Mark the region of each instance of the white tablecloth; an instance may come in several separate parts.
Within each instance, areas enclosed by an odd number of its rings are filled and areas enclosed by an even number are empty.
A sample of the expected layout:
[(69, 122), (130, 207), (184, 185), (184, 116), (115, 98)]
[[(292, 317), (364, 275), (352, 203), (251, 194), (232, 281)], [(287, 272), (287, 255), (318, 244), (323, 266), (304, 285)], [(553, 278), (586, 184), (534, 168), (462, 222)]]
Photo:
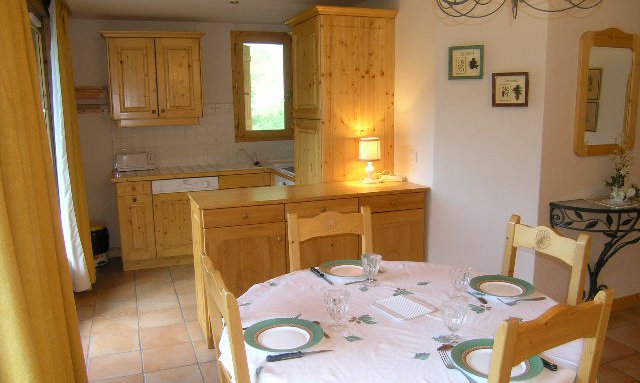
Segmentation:
[[(238, 299), (242, 321), (245, 327), (262, 320), (279, 317), (292, 317), (300, 313), (303, 320), (319, 321), (330, 336), (306, 351), (331, 349), (335, 351), (285, 361), (267, 363), (264, 358), (269, 354), (245, 344), (252, 381), (265, 383), (276, 382), (425, 382), (438, 383), (453, 382), (464, 383), (468, 380), (458, 371), (445, 369), (436, 349), (443, 343), (439, 336), (450, 334), (441, 319), (427, 316), (404, 321), (392, 317), (370, 305), (376, 300), (396, 294), (410, 294), (437, 307), (448, 298), (450, 289), (450, 266), (413, 262), (382, 262), (383, 273), (378, 276), (378, 286), (367, 289), (360, 284), (344, 286), (352, 294), (347, 319), (349, 326), (342, 334), (327, 331), (330, 320), (323, 303), (323, 293), (333, 287), (307, 270), (297, 271), (253, 286)], [(464, 339), (493, 338), (498, 324), (512, 316), (531, 320), (557, 303), (551, 299), (532, 302), (521, 302), (514, 306), (491, 301), (485, 306), (469, 295), (470, 312), (459, 333)], [(562, 366), (557, 373), (546, 369), (537, 377), (527, 382), (573, 382), (583, 342), (576, 341), (543, 353), (544, 357)], [(221, 342), (221, 362), (231, 371), (231, 360), (226, 333)]]

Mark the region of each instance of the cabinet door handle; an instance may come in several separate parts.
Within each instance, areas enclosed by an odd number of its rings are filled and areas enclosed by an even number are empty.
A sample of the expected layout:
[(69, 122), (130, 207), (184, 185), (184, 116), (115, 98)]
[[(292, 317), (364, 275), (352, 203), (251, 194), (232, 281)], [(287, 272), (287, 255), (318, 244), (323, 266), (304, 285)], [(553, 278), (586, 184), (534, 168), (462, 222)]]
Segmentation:
[(132, 200), (132, 202), (135, 202), (133, 203), (137, 202), (137, 197), (133, 197)]
[(276, 238), (277, 242), (281, 242), (282, 241), (282, 237), (281, 236), (277, 236)]
[(156, 114), (156, 109), (152, 109), (151, 113), (152, 111), (152, 114)]
[(326, 212), (327, 210), (327, 208), (326, 207), (322, 207), (320, 210), (322, 211), (320, 212)]
[(165, 109), (164, 108), (160, 110), (161, 113), (165, 113)]
[(134, 186), (132, 186), (131, 189), (132, 191), (136, 191), (136, 187)]
[(397, 205), (397, 201), (393, 200), (392, 202), (391, 200), (391, 205), (393, 206)]

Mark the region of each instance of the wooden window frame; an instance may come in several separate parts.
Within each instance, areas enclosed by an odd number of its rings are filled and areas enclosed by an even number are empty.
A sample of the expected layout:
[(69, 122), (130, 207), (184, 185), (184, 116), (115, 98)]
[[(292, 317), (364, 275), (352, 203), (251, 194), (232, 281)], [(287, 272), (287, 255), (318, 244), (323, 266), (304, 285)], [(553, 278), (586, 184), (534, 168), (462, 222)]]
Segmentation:
[[(293, 140), (292, 115), (292, 110), (291, 106), (292, 98), (291, 47), (291, 38), (290, 34), (282, 32), (231, 31), (231, 49), (234, 115), (235, 142), (248, 141)], [(247, 130), (245, 113), (247, 112), (244, 95), (245, 91), (245, 76), (243, 50), (243, 43), (274, 43), (283, 45), (283, 72), (285, 100), (284, 104), (285, 130), (267, 130), (257, 131)]]

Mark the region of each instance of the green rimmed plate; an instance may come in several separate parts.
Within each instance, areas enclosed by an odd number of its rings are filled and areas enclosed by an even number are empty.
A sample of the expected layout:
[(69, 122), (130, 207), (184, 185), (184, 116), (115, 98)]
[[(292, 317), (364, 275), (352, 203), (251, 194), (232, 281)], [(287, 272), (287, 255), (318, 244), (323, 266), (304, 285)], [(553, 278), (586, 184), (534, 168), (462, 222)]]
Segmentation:
[(245, 342), (249, 345), (260, 350), (272, 352), (289, 352), (302, 350), (310, 347), (318, 343), (324, 337), (324, 331), (320, 326), (312, 322), (306, 320), (294, 318), (275, 318), (258, 322), (247, 328), (244, 333)]
[(473, 289), (484, 294), (499, 297), (510, 298), (526, 296), (531, 294), (535, 291), (535, 287), (528, 282), (517, 278), (499, 275), (483, 275), (471, 279), (469, 286)]
[[(455, 365), (473, 378), (480, 378), (484, 379), (488, 378), (488, 374), (491, 362), (493, 343), (494, 339), (474, 339), (459, 343), (452, 348), (451, 353), (452, 359)], [(539, 356), (535, 355), (515, 366), (512, 370), (511, 381), (523, 381), (531, 379), (535, 377), (541, 373), (543, 369), (543, 363)]]
[(344, 260), (340, 260), (328, 261), (323, 263), (319, 266), (320, 270), (324, 273), (335, 277), (344, 278), (364, 278), (364, 273), (361, 260), (351, 259), (346, 259)]

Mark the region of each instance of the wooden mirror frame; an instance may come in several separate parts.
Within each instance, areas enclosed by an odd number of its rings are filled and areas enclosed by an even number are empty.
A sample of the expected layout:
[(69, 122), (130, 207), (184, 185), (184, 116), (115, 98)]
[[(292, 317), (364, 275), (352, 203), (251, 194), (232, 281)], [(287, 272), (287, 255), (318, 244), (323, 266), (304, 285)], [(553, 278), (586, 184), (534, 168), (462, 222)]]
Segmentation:
[(611, 154), (620, 146), (616, 144), (588, 145), (584, 142), (587, 107), (587, 79), (591, 49), (595, 47), (629, 48), (632, 52), (632, 63), (627, 86), (625, 112), (623, 121), (624, 125), (624, 131), (626, 138), (625, 143), (630, 151), (635, 145), (636, 121), (640, 83), (639, 79), (640, 73), (640, 39), (638, 35), (628, 34), (616, 28), (610, 28), (600, 31), (589, 31), (584, 33), (580, 40), (580, 53), (578, 63), (578, 85), (576, 103), (576, 117), (574, 137), (574, 151), (579, 156), (598, 156)]

